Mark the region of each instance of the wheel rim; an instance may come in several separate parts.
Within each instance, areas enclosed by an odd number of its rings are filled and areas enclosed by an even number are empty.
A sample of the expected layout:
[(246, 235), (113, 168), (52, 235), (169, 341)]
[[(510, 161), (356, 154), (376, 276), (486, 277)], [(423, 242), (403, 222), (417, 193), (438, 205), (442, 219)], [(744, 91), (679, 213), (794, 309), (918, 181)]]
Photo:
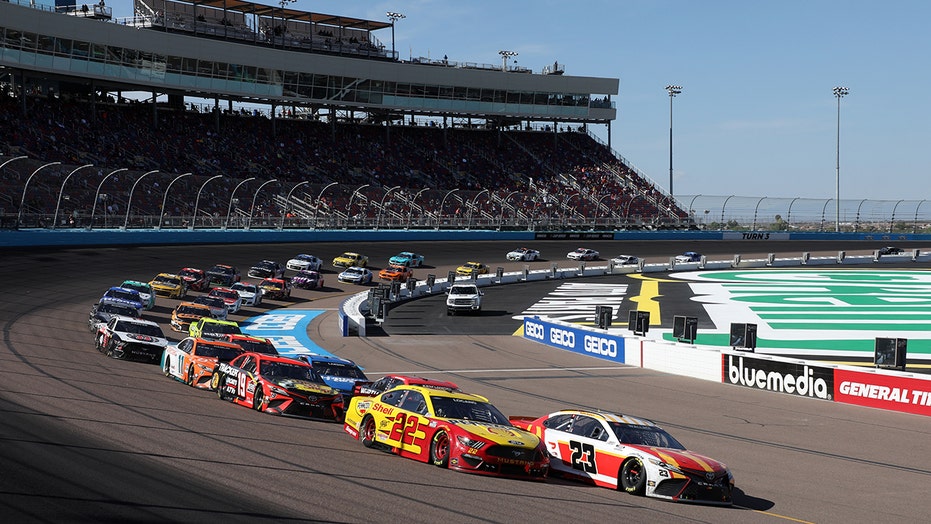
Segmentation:
[(641, 481), (643, 472), (642, 465), (637, 461), (632, 461), (625, 467), (624, 476), (627, 486), (634, 487), (638, 485)]
[(187, 376), (187, 384), (193, 386), (194, 384), (194, 370), (193, 366), (189, 366)]
[(258, 411), (262, 411), (262, 406), (264, 399), (263, 394), (261, 388), (257, 388), (254, 394), (253, 401), (253, 405), (254, 409)]
[(369, 442), (374, 442), (376, 429), (374, 419), (368, 418), (365, 423), (363, 430), (363, 439)]
[(434, 439), (434, 458), (436, 462), (443, 463), (448, 459), (449, 451), (449, 440), (448, 436), (444, 431), (436, 435)]

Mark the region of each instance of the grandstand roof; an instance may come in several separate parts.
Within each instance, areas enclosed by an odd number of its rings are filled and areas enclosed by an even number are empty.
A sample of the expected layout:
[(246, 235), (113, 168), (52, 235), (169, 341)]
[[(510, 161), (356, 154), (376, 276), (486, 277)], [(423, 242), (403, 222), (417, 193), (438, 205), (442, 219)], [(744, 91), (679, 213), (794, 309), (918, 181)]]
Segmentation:
[(230, 11), (235, 11), (260, 16), (273, 16), (290, 20), (298, 20), (313, 23), (360, 29), (368, 31), (389, 28), (392, 23), (337, 15), (317, 13), (266, 5), (242, 0), (194, 0), (190, 2), (176, 2), (180, 3), (188, 3), (196, 7), (201, 6)]

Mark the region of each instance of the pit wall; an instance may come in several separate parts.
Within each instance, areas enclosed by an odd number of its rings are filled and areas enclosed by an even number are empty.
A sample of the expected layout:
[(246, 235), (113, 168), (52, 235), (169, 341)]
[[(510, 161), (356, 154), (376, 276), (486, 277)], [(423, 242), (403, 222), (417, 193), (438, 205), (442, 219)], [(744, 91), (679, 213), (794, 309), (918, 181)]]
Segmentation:
[(895, 370), (837, 365), (753, 353), (748, 351), (728, 350), (650, 339), (633, 334), (619, 336), (616, 331), (605, 330), (537, 317), (526, 317), (523, 326), (523, 338), (549, 346), (617, 363), (736, 386), (798, 396), (818, 400), (863, 406), (931, 417), (931, 377)]

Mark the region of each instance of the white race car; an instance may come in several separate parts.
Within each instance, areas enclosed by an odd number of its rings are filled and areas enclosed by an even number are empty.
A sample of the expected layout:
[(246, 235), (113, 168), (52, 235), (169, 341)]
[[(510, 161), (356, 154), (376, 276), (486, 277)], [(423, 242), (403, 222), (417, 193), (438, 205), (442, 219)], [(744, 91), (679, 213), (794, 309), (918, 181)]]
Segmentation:
[(168, 342), (159, 325), (155, 322), (136, 318), (114, 315), (104, 324), (99, 325), (95, 339), (95, 343), (97, 350), (112, 358), (121, 359), (140, 357), (153, 361), (159, 360)]
[(581, 247), (577, 249), (568, 253), (567, 254), (567, 258), (573, 260), (584, 260), (588, 261), (595, 260), (599, 259), (600, 253), (594, 249), (582, 248)]
[(235, 289), (220, 287), (215, 287), (210, 290), (208, 296), (220, 298), (226, 303), (229, 315), (238, 313), (244, 303), (241, 296)]
[(320, 259), (313, 255), (305, 254), (299, 254), (287, 261), (286, 265), (287, 269), (295, 271), (310, 270), (319, 272), (323, 263)]
[(727, 466), (721, 462), (688, 450), (671, 435), (652, 421), (625, 415), (596, 411), (563, 410), (535, 419), (528, 417), (511, 417), (510, 422), (520, 428), (540, 436), (550, 457), (550, 468), (563, 476), (614, 489), (622, 489), (628, 493), (677, 501), (731, 506), (734, 478)]
[(242, 306), (256, 306), (262, 303), (263, 290), (258, 285), (247, 282), (238, 282), (229, 287), (238, 293), (242, 299)]
[(619, 255), (610, 260), (615, 265), (635, 265), (639, 263), (639, 258), (635, 256), (631, 255)]
[(688, 251), (675, 257), (675, 262), (680, 263), (701, 262), (702, 254), (692, 251)]
[(524, 247), (520, 247), (506, 254), (506, 259), (512, 261), (533, 261), (538, 260), (540, 256), (540, 252), (536, 250)]

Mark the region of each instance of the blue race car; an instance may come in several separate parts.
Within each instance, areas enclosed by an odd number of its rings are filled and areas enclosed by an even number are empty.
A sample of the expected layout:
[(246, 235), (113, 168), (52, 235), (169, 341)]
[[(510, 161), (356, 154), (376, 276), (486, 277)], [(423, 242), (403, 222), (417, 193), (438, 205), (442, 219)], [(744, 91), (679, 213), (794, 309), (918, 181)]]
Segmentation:
[(389, 265), (398, 265), (408, 267), (421, 267), (424, 262), (424, 256), (422, 255), (411, 252), (402, 252), (389, 258)]

